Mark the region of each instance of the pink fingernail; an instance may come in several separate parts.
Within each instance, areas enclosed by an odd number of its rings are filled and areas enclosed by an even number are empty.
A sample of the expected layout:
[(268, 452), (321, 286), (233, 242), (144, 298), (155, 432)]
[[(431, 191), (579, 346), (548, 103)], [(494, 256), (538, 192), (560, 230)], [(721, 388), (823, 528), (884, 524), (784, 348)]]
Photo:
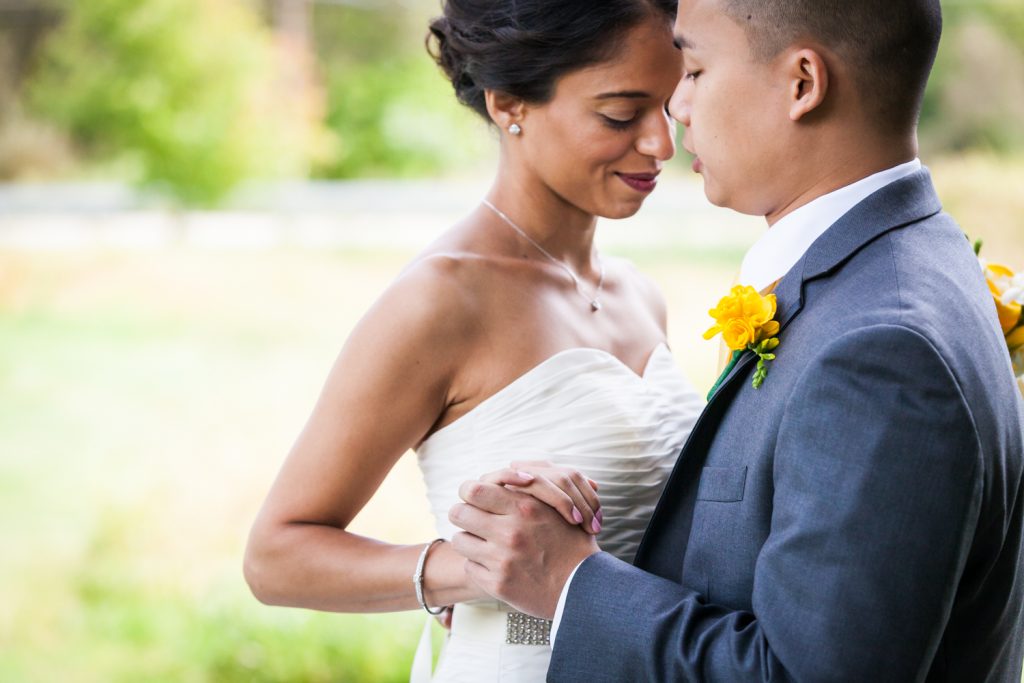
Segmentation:
[(520, 478), (526, 481), (532, 481), (536, 478), (534, 476), (526, 472), (520, 471), (516, 471)]
[(574, 506), (572, 510), (572, 515), (575, 522), (579, 524), (583, 522), (583, 517), (580, 511)]
[(599, 533), (602, 528), (601, 522), (595, 517), (592, 523), (592, 528), (595, 533)]
[(599, 523), (603, 524), (603, 509), (599, 509), (595, 515)]

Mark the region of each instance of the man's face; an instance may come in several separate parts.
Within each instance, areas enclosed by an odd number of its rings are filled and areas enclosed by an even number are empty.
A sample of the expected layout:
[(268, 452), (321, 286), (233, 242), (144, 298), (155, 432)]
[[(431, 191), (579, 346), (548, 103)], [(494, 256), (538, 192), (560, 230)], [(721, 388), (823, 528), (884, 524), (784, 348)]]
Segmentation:
[(693, 169), (704, 177), (706, 195), (712, 203), (751, 215), (769, 215), (784, 200), (786, 167), (799, 157), (799, 149), (790, 149), (792, 123), (789, 119), (786, 80), (777, 63), (760, 61), (753, 56), (745, 30), (720, 8), (720, 0), (680, 0), (674, 36), (683, 50), (684, 76), (670, 101), (670, 114), (685, 126), (683, 148), (697, 157)]

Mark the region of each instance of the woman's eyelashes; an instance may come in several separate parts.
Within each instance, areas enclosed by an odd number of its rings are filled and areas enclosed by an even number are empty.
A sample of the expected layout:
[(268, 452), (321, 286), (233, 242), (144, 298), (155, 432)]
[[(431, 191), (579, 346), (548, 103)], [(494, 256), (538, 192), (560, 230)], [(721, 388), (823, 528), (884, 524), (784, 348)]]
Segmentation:
[(698, 78), (702, 71), (698, 69), (699, 70), (684, 71), (684, 79), (694, 81)]
[(600, 117), (604, 124), (613, 129), (618, 130), (624, 130), (630, 128), (639, 116), (635, 112), (633, 115), (626, 117), (611, 116), (606, 114), (599, 114)]

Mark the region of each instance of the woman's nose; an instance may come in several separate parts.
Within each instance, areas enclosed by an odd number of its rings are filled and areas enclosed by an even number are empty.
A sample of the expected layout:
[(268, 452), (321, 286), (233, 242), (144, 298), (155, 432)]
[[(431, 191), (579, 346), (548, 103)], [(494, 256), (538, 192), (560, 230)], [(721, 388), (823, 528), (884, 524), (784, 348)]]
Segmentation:
[(638, 141), (637, 150), (642, 154), (653, 157), (661, 161), (667, 161), (675, 155), (676, 148), (675, 137), (675, 122), (668, 116), (667, 112), (663, 112), (649, 126)]

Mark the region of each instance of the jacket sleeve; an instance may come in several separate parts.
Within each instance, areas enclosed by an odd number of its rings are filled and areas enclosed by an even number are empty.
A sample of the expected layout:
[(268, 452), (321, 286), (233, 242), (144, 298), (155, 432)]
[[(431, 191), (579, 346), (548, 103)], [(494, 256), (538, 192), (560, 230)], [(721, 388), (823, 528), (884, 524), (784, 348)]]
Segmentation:
[(582, 564), (571, 584), (549, 672), (549, 681), (909, 681), (925, 678), (947, 622), (982, 501), (982, 463), (976, 428), (955, 378), (933, 345), (917, 332), (900, 326), (886, 325), (852, 331), (825, 346), (809, 363), (792, 390), (775, 447), (773, 478), (775, 489), (770, 533), (756, 561), (751, 613), (711, 604), (694, 591), (599, 553)]

